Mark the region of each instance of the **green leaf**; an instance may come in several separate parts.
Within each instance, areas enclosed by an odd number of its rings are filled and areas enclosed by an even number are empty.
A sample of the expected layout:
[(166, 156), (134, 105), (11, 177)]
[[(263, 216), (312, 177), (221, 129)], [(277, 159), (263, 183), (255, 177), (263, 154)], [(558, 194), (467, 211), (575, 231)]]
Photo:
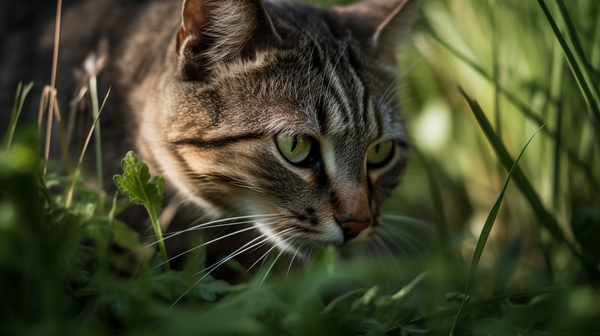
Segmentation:
[(454, 301), (461, 302), (463, 301), (468, 302), (472, 299), (471, 298), (470, 296), (465, 294), (466, 293), (454, 292), (447, 292), (444, 297), (446, 302), (452, 302)]
[(148, 166), (143, 162), (139, 158), (134, 152), (130, 151), (122, 161), (122, 166), (124, 170), (123, 176), (115, 175), (113, 179), (118, 188), (124, 195), (128, 196), (131, 202), (137, 204), (146, 206), (150, 215), (158, 216), (162, 210), (162, 195), (164, 187), (164, 180), (160, 177), (155, 177), (151, 180)]
[(154, 276), (150, 285), (150, 290), (156, 294), (170, 300), (174, 300), (183, 295), (189, 293), (194, 298), (213, 303), (216, 299), (216, 295), (229, 287), (228, 283), (222, 280), (216, 280), (210, 276), (197, 283), (196, 277), (188, 276), (182, 272), (171, 270)]
[(404, 287), (397, 293), (391, 297), (393, 300), (397, 300), (402, 298), (406, 296), (410, 291), (426, 277), (429, 272), (427, 271), (426, 271), (417, 276), (413, 281)]
[(114, 241), (117, 246), (133, 251), (137, 250), (141, 248), (141, 244), (139, 240), (139, 234), (124, 223), (118, 220), (113, 220), (113, 227)]
[(149, 214), (158, 242), (164, 265), (166, 271), (170, 270), (170, 268), (159, 222), (159, 216), (162, 210), (162, 196), (164, 189), (164, 179), (161, 177), (155, 177), (151, 179), (148, 166), (143, 162), (139, 158), (136, 154), (130, 151), (122, 161), (122, 165), (124, 172), (123, 176), (115, 175), (113, 179), (118, 188), (124, 195), (129, 196), (130, 201), (137, 204), (145, 206)]

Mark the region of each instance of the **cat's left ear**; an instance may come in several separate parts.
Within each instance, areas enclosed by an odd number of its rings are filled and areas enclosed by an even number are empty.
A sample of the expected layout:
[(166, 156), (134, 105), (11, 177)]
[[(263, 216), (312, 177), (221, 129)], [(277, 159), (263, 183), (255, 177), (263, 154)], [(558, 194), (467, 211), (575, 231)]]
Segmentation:
[(353, 23), (355, 37), (372, 49), (393, 49), (408, 31), (416, 16), (416, 11), (418, 0), (364, 0), (364, 1), (348, 6), (343, 9), (345, 13)]
[(272, 42), (277, 42), (279, 38), (265, 7), (262, 0), (185, 0), (182, 9), (182, 22), (177, 39), (176, 49), (179, 56), (190, 57), (198, 60), (202, 59), (203, 63), (225, 62), (239, 56), (250, 49)]

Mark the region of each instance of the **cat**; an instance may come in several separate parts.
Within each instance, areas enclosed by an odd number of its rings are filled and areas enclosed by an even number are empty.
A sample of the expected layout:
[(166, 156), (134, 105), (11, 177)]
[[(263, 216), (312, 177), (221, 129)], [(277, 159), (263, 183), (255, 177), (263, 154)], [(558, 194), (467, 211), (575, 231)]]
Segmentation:
[[(82, 65), (91, 52), (108, 57), (99, 75), (101, 93), (112, 84), (112, 92), (101, 120), (106, 172), (119, 172), (116, 165), (128, 150), (134, 150), (149, 166), (152, 174), (164, 176), (168, 195), (175, 195), (201, 210), (206, 219), (244, 218), (267, 241), (283, 250), (304, 254), (313, 247), (332, 245), (347, 249), (370, 241), (381, 225), (380, 206), (398, 184), (406, 168), (410, 140), (397, 100), (396, 85), (400, 74), (396, 62), (396, 46), (408, 31), (416, 12), (417, 0), (366, 0), (347, 6), (323, 7), (296, 1), (254, 0), (195, 0), (175, 1), (89, 1), (65, 1), (60, 49), (58, 91), (64, 107), (78, 90), (78, 81), (69, 74)], [(2, 39), (3, 46), (12, 46), (14, 62), (2, 61), (2, 109), (9, 110), (11, 96), (5, 96), (18, 80), (34, 79), (39, 83), (49, 83), (46, 72), (38, 71), (33, 78), (24, 63), (50, 66), (53, 36), (53, 21), (33, 22), (38, 16), (28, 13), (31, 24), (18, 40), (14, 35)], [(29, 109), (34, 110), (37, 103), (34, 98)], [(41, 28), (36, 34), (30, 27)]]

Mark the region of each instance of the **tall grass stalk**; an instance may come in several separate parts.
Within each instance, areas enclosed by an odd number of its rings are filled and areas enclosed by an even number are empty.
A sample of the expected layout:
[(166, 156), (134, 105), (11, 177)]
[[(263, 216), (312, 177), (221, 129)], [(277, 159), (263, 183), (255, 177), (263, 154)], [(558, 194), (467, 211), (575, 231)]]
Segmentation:
[[(576, 259), (578, 259), (586, 268), (594, 280), (600, 282), (600, 272), (595, 265), (593, 265), (581, 255), (565, 237), (558, 223), (554, 217), (543, 205), (539, 197), (529, 181), (519, 167), (515, 167), (514, 175), (514, 179), (517, 185), (524, 195), (537, 216), (540, 222), (551, 234), (556, 241), (566, 246)], [(467, 101), (482, 130), (491, 144), (505, 168), (511, 170), (515, 162), (511, 159), (510, 155), (502, 142), (494, 132), (492, 127), (484, 112), (476, 101), (472, 99), (463, 91), (463, 94)]]
[[(588, 107), (595, 118), (597, 123), (600, 124), (600, 101), (596, 99), (592, 89), (586, 80), (582, 70), (575, 56), (578, 51), (573, 52), (567, 43), (553, 17), (545, 3), (544, 0), (537, 0), (552, 29), (563, 50), (563, 51), (576, 80)], [(580, 55), (579, 58), (585, 57)]]
[(553, 205), (556, 209), (559, 205), (560, 195), (561, 158), (562, 144), (562, 136), (563, 130), (562, 119), (563, 115), (561, 94), (564, 68), (564, 58), (559, 44), (555, 43), (553, 54), (553, 60), (550, 89), (551, 109), (555, 117), (556, 132), (554, 138), (554, 155), (553, 162), (554, 166), (552, 186), (553, 196)]
[[(103, 184), (102, 154), (101, 135), (100, 124), (96, 124), (94, 133), (95, 139), (96, 168), (96, 173), (98, 189), (98, 193), (100, 196), (100, 203), (99, 207), (102, 212), (103, 206), (103, 199), (102, 195), (104, 191)], [(89, 80), (89, 90), (91, 99), (93, 116), (96, 121), (99, 115), (99, 109), (97, 87), (97, 78), (94, 73)]]
[[(66, 209), (70, 208), (72, 202), (74, 190), (78, 179), (80, 174), (81, 164), (83, 160), (86, 150), (95, 128), (98, 122), (103, 109), (108, 98), (110, 94), (110, 87), (107, 93), (97, 115), (94, 119), (94, 123), (92, 125), (85, 142), (74, 174), (73, 179), (71, 186), (68, 190), (65, 205)], [(101, 199), (102, 197), (98, 197)]]
[(17, 123), (23, 108), (24, 102), (27, 96), (31, 90), (33, 86), (33, 82), (29, 83), (24, 88), (22, 82), (19, 82), (17, 89), (12, 111), (11, 118), (9, 124), (8, 131), (6, 137), (6, 151), (8, 151), (11, 147), (15, 132)]
[(45, 153), (45, 161), (43, 170), (43, 174), (46, 175), (47, 171), (49, 157), (54, 111), (56, 95), (56, 80), (58, 64), (58, 59), (61, 21), (62, 13), (62, 0), (57, 0), (57, 6), (55, 28), (54, 45), (53, 60), (51, 80), (51, 87), (48, 108), (46, 136)]
[[(467, 300), (471, 284), (472, 283), (482, 254), (492, 229), (502, 203), (504, 195), (513, 174), (516, 170), (519, 162), (528, 146), (538, 132), (539, 132), (539, 129), (529, 140), (521, 151), (519, 155), (510, 169), (506, 180), (499, 196), (488, 216), (482, 230), (476, 246), (470, 267), (463, 299), (460, 306), (453, 323), (450, 334), (452, 336), (456, 325), (460, 316), (463, 307)], [(471, 105), (473, 102), (463, 91), (463, 93)]]
[(575, 51), (575, 56), (577, 57), (582, 69), (583, 74), (587, 83), (590, 87), (593, 96), (596, 102), (597, 106), (600, 106), (600, 100), (598, 87), (593, 77), (593, 70), (581, 43), (578, 33), (565, 5), (563, 0), (556, 0), (562, 17), (566, 25), (568, 34)]

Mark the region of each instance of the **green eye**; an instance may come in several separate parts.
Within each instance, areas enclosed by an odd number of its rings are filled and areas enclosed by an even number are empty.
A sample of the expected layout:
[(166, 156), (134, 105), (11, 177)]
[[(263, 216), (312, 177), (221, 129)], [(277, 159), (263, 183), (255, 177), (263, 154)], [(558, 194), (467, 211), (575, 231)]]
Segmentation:
[(277, 144), (281, 152), (290, 163), (298, 164), (306, 160), (309, 155), (311, 151), (312, 145), (312, 139), (309, 137), (295, 137), (283, 134), (279, 134), (276, 138)]
[(377, 144), (368, 151), (367, 156), (367, 161), (368, 165), (373, 166), (377, 166), (382, 164), (386, 162), (392, 156), (393, 152), (393, 142), (390, 140), (384, 141)]

